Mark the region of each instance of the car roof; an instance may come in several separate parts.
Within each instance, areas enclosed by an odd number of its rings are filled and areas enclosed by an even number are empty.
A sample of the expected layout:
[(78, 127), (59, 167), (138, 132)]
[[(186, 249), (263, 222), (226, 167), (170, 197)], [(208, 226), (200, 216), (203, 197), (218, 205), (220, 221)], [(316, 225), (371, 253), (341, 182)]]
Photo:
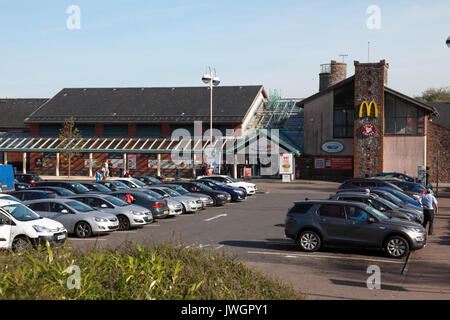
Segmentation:
[(360, 202), (347, 201), (337, 200), (297, 200), (293, 202), (296, 204), (328, 204), (347, 205), (354, 205), (356, 204), (362, 207), (367, 207), (369, 206), (365, 204)]
[(50, 190), (46, 190), (32, 189), (27, 189), (23, 190), (15, 191), (15, 193), (29, 193), (33, 192), (38, 193), (55, 193)]
[(373, 193), (357, 192), (345, 192), (340, 194), (339, 195), (339, 196), (348, 197), (357, 197), (366, 198), (370, 198), (374, 197), (375, 198), (379, 197), (379, 196)]
[(29, 203), (44, 202), (51, 202), (66, 203), (72, 201), (74, 201), (74, 199), (68, 198), (48, 198), (46, 199), (40, 199), (24, 201), (24, 203), (29, 204)]

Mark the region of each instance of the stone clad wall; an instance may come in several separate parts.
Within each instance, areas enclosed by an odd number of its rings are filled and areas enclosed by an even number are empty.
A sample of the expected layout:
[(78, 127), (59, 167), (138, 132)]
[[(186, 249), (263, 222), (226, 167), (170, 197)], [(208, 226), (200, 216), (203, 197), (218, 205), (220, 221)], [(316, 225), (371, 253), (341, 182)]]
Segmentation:
[[(362, 64), (355, 60), (355, 108), (357, 112), (357, 117), (355, 121), (354, 148), (354, 178), (365, 177), (365, 174), (375, 175), (379, 172), (383, 172), (383, 148), (384, 126), (384, 87), (387, 81), (387, 74), (388, 64), (383, 60), (378, 63), (370, 63)], [(378, 108), (378, 117), (375, 117), (374, 106), (372, 106), (371, 114), (367, 115), (366, 107), (363, 110), (363, 116), (359, 118), (360, 105), (365, 101), (369, 103), (374, 100)], [(375, 126), (375, 135), (368, 137), (364, 136), (361, 130), (364, 125), (370, 123)]]
[(429, 173), (430, 175), (429, 180), (432, 184), (437, 182), (436, 176), (437, 171), (436, 169), (437, 151), (440, 150), (439, 161), (439, 182), (444, 183), (450, 182), (450, 129), (435, 123), (428, 121), (427, 130), (427, 166), (430, 168)]

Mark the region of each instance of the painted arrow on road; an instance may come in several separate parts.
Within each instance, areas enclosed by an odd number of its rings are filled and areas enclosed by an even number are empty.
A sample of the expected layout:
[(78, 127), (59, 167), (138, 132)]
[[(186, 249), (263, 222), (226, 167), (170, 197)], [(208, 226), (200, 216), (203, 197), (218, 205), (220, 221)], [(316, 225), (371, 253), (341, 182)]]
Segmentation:
[(222, 215), (218, 215), (214, 217), (208, 219), (202, 220), (205, 221), (211, 221), (218, 218), (222, 217), (226, 217), (228, 215), (226, 214), (220, 214)]

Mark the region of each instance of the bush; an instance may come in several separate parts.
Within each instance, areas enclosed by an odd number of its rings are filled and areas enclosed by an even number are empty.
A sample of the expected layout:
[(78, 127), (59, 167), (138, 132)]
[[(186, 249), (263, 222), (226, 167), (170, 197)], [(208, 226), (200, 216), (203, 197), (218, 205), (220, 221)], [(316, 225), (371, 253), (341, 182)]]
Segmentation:
[[(32, 299), (59, 300), (72, 299), (89, 300), (94, 299), (115, 300), (120, 299), (129, 300), (133, 299), (179, 300), (184, 299), (221, 300), (225, 299), (230, 300), (252, 299), (263, 300), (301, 299), (302, 297), (289, 287), (258, 272), (249, 269), (234, 257), (221, 253), (213, 253), (203, 250), (170, 245), (143, 247), (132, 243), (128, 243), (117, 251), (94, 249), (84, 252), (66, 248), (41, 248), (27, 253), (11, 253), (0, 259), (0, 299)], [(78, 266), (80, 271), (80, 289), (68, 289), (68, 284), (75, 274), (69, 267), (73, 265)]]

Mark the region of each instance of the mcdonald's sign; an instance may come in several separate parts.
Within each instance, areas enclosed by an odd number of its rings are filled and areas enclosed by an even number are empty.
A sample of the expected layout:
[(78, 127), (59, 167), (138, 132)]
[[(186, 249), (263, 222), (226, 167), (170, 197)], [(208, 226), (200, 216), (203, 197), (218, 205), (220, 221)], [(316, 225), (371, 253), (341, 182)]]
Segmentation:
[(372, 100), (369, 104), (367, 101), (362, 102), (361, 107), (360, 105), (359, 116), (361, 118), (363, 118), (363, 114), (364, 106), (366, 107), (367, 113), (367, 117), (370, 117), (371, 115), (371, 110), (373, 105), (374, 107), (374, 117), (377, 118), (379, 117), (378, 107), (375, 101)]

